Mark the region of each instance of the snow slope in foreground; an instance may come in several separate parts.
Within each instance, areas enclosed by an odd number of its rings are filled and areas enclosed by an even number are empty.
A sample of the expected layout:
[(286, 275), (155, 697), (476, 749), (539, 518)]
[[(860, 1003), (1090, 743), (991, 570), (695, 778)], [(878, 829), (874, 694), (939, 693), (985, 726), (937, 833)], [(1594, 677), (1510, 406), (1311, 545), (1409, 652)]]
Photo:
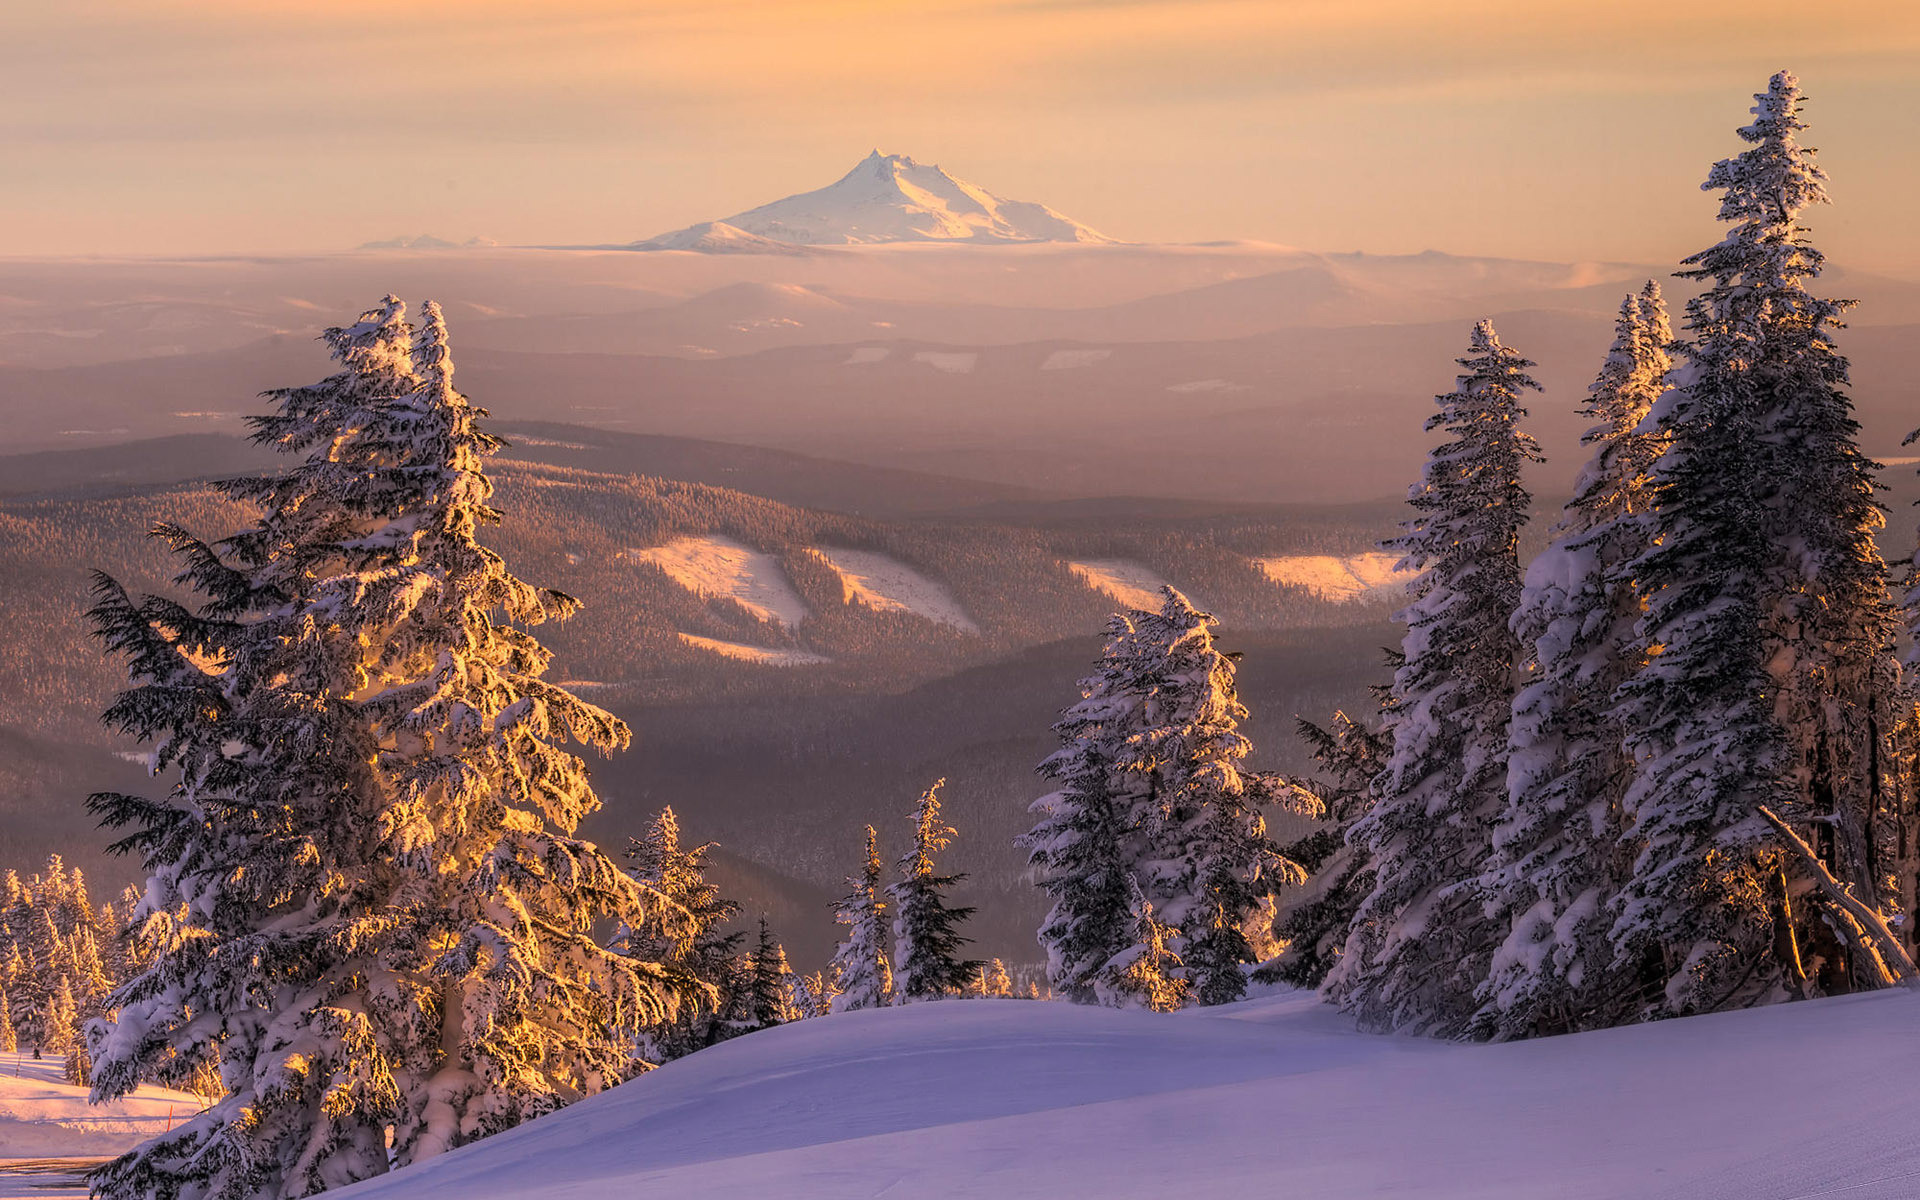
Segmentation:
[(1920, 1196), (1920, 1150), (1910, 1120), (1920, 1089), (1920, 996), (1895, 991), (1492, 1047), (1360, 1034), (1312, 996), (1295, 994), (1169, 1017), (1024, 1001), (974, 1000), (836, 1015), (754, 1034), (683, 1059), (602, 1096), (455, 1154), (339, 1193), (341, 1200), (490, 1200), (643, 1196), (823, 1200), (860, 1196), (1022, 1198), (1214, 1196), (1415, 1197), (1425, 1200), (1767, 1200)]
[(98, 1106), (88, 1104), (87, 1090), (64, 1083), (60, 1057), (34, 1060), (30, 1054), (0, 1053), (0, 1160), (116, 1155), (198, 1112), (205, 1103), (196, 1096), (148, 1086), (121, 1100)]

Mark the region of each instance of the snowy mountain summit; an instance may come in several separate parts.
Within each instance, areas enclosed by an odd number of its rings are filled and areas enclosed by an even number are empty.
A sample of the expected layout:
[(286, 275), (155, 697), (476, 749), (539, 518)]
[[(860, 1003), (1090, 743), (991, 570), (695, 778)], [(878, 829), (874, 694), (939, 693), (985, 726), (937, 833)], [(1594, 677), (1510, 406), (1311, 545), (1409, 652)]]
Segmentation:
[(717, 221), (702, 223), (637, 244), (637, 248), (695, 250), (707, 252), (776, 252), (793, 247), (918, 242), (1029, 243), (1038, 242), (1105, 243), (1113, 240), (1039, 203), (1008, 200), (947, 173), (937, 165), (921, 164), (903, 155), (882, 155), (877, 149), (842, 178), (828, 187), (788, 197)]

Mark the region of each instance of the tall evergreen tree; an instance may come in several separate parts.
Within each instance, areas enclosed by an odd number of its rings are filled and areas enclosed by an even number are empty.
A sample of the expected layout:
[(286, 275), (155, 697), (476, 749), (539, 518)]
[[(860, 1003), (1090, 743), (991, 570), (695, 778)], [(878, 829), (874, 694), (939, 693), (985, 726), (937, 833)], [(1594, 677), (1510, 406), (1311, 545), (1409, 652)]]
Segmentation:
[(1011, 977), (1003, 961), (996, 957), (983, 969), (981, 990), (983, 995), (990, 998), (1010, 998), (1013, 994), (1013, 986)]
[(1613, 694), (1642, 665), (1647, 653), (1637, 627), (1642, 607), (1630, 566), (1651, 547), (1649, 475), (1658, 456), (1659, 438), (1644, 421), (1665, 388), (1671, 331), (1656, 282), (1623, 301), (1612, 346), (1581, 414), (1596, 422), (1582, 440), (1593, 448), (1548, 546), (1528, 567), (1521, 603), (1511, 622), (1523, 653), (1522, 687), (1514, 699), (1504, 814), (1493, 831), (1493, 856), (1483, 883), (1492, 911), (1507, 933), (1482, 987), (1476, 1034), (1505, 1039), (1615, 1024), (1631, 1011), (1633, 984), (1616, 963), (1610, 936), (1613, 905), (1631, 862), (1624, 838), (1623, 800), (1635, 770)]
[(1272, 777), (1240, 769), (1251, 747), (1237, 726), (1248, 714), (1237, 698), (1234, 663), (1213, 644), (1214, 618), (1168, 587), (1160, 610), (1115, 615), (1098, 670), (1080, 683), (1082, 697), (1054, 728), (1064, 744), (1039, 769), (1062, 787), (1033, 805), (1040, 817), (1023, 839), (1038, 881), (1055, 901), (1039, 936), (1049, 955), (1049, 979), (1057, 993), (1079, 1001), (1096, 997), (1116, 955), (1134, 961), (1142, 924), (1132, 893), (1135, 880), (1165, 928), (1191, 998), (1206, 1005), (1229, 1002), (1245, 994), (1245, 968), (1257, 960), (1248, 931), (1282, 887), (1304, 881), (1305, 871), (1282, 853), (1267, 831), (1264, 809), (1277, 803), (1311, 814), (1318, 802)]
[(1823, 262), (1796, 222), (1805, 208), (1824, 201), (1824, 175), (1799, 141), (1798, 81), (1785, 72), (1774, 76), (1740, 135), (1752, 148), (1714, 166), (1704, 187), (1722, 191), (1721, 218), (1733, 226), (1719, 244), (1689, 259), (1687, 275), (1710, 283), (1690, 305), (1674, 388), (1654, 411), (1665, 446), (1653, 482), (1657, 543), (1633, 565), (1649, 605), (1641, 630), (1656, 654), (1623, 689), (1623, 714), (1641, 770), (1625, 801), (1637, 856), (1611, 932), (1617, 954), (1640, 972), (1640, 1011), (1657, 1016), (1738, 1007), (1820, 990), (1843, 990), (1857, 982), (1849, 948), (1808, 910), (1815, 883), (1765, 814), (1783, 815), (1816, 849), (1823, 868), (1862, 895), (1881, 899), (1871, 828), (1882, 736), (1873, 690), (1885, 671), (1891, 630), (1882, 563), (1873, 545), (1872, 465), (1857, 450), (1843, 360), (1829, 341), (1844, 304), (1812, 297), (1806, 286)]
[(270, 392), (277, 411), (253, 420), (256, 440), (303, 459), (284, 473), (221, 485), (262, 510), (256, 525), (214, 545), (163, 526), (202, 602), (196, 609), (152, 596), (138, 601), (103, 576), (93, 617), (104, 641), (128, 657), (134, 685), (109, 710), (108, 721), (155, 746), (154, 763), (179, 779), (165, 800), (102, 794), (92, 804), (144, 858), (150, 882), (133, 916), (154, 960), (113, 995), (118, 1019), (93, 1027), (95, 1097), (121, 1096), (148, 1078), (183, 1083), (217, 1061), (226, 1095), (201, 1114), (101, 1169), (94, 1184), (102, 1197), (274, 1198), (307, 1195), (426, 1158), (616, 1082), (628, 1072), (633, 1035), (671, 1004), (658, 967), (609, 953), (593, 937), (596, 921), (644, 919), (642, 889), (570, 830), (597, 805), (581, 762), (562, 743), (611, 748), (627, 741), (622, 723), (539, 678), (550, 657), (521, 627), (571, 614), (577, 602), (517, 581), (475, 533), (498, 520), (482, 465), (499, 443), (474, 427), (478, 411), (454, 387), (444, 322), (433, 304), (417, 334), (394, 299), (325, 338), (343, 370), (316, 385)]
[(958, 929), (976, 910), (971, 906), (949, 907), (944, 893), (965, 879), (964, 875), (939, 875), (933, 858), (949, 845), (956, 831), (942, 820), (938, 793), (946, 780), (940, 779), (923, 793), (915, 808), (912, 847), (899, 863), (900, 879), (890, 886), (894, 905), (896, 995), (898, 1002), (904, 1003), (961, 994), (981, 963), (957, 957), (969, 940)]
[(1048, 978), (1055, 993), (1076, 1002), (1093, 1001), (1095, 985), (1111, 959), (1132, 945), (1137, 923), (1133, 910), (1130, 868), (1142, 854), (1137, 825), (1146, 780), (1138, 773), (1123, 775), (1117, 765), (1140, 703), (1133, 670), (1133, 619), (1118, 613), (1109, 620), (1107, 648), (1095, 673), (1080, 681), (1081, 698), (1053, 728), (1063, 745), (1040, 764), (1037, 771), (1060, 786), (1031, 805), (1037, 824), (1017, 841), (1028, 853), (1034, 879), (1053, 903), (1036, 936), (1047, 955)]
[(883, 867), (874, 826), (866, 826), (865, 858), (860, 876), (848, 878), (850, 893), (835, 906), (836, 921), (848, 928), (836, 950), (831, 973), (837, 992), (830, 1005), (833, 1012), (883, 1007), (891, 1003), (894, 992), (894, 979), (889, 946), (889, 907), (883, 897)]
[(726, 929), (740, 909), (706, 878), (707, 858), (716, 842), (683, 849), (677, 815), (668, 806), (653, 820), (644, 837), (634, 840), (627, 851), (635, 878), (653, 897), (641, 926), (622, 931), (617, 943), (622, 952), (643, 963), (658, 963), (670, 969), (669, 979), (683, 994), (683, 1001), (671, 1016), (645, 1032), (642, 1056), (651, 1063), (664, 1062), (716, 1043), (737, 1031), (745, 1012), (744, 931)]
[(1426, 424), (1451, 436), (1430, 457), (1408, 500), (1415, 513), (1391, 545), (1402, 553), (1401, 568), (1421, 572), (1409, 587), (1410, 603), (1396, 617), (1407, 627), (1387, 713), (1394, 744), (1373, 809), (1354, 826), (1349, 838), (1370, 857), (1375, 885), (1357, 912), (1343, 956), (1326, 981), (1330, 996), (1368, 1028), (1458, 1035), (1475, 1009), (1474, 992), (1501, 937), (1483, 913), (1477, 880), (1490, 851), (1491, 825), (1505, 806), (1507, 745), (1518, 645), (1509, 627), (1521, 590), (1517, 543), (1531, 500), (1520, 479), (1523, 464), (1540, 459), (1533, 439), (1519, 429), (1524, 391), (1540, 389), (1526, 372), (1533, 364), (1501, 343), (1490, 321), (1477, 324), (1454, 391), (1436, 397), (1440, 410)]
[(15, 1053), (18, 1049), (18, 1041), (11, 1006), (5, 991), (0, 989), (0, 1052)]
[(1121, 769), (1149, 777), (1142, 825), (1149, 848), (1135, 869), (1157, 917), (1175, 930), (1172, 942), (1193, 999), (1204, 1006), (1232, 1002), (1245, 995), (1246, 968), (1258, 961), (1248, 931), (1281, 888), (1305, 882), (1305, 870), (1284, 855), (1268, 833), (1263, 810), (1281, 803), (1305, 815), (1318, 815), (1318, 801), (1270, 776), (1242, 771), (1240, 764), (1252, 748), (1237, 726), (1249, 714), (1237, 697), (1234, 662), (1213, 644), (1214, 617), (1195, 608), (1179, 591), (1167, 586), (1161, 610), (1134, 615), (1137, 682), (1143, 721), (1125, 747)]
[(795, 980), (785, 950), (772, 935), (765, 917), (759, 920), (758, 936), (750, 961), (750, 991), (749, 1018), (754, 1028), (763, 1029), (797, 1020), (801, 1015), (794, 1003)]

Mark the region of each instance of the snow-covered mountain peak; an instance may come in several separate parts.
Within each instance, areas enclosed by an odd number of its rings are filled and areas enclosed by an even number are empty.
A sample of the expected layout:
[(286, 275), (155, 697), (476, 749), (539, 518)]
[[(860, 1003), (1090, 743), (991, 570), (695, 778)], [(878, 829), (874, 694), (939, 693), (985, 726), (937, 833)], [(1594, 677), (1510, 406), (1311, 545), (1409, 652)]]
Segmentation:
[[(883, 154), (877, 148), (835, 183), (736, 214), (717, 222), (706, 222), (640, 243), (640, 248), (715, 250), (748, 250), (756, 241), (787, 245), (849, 245), (903, 242), (963, 242), (996, 243), (1053, 242), (1101, 243), (1113, 240), (1041, 204), (1007, 199), (904, 155)], [(725, 230), (724, 240), (713, 237), (714, 230)]]

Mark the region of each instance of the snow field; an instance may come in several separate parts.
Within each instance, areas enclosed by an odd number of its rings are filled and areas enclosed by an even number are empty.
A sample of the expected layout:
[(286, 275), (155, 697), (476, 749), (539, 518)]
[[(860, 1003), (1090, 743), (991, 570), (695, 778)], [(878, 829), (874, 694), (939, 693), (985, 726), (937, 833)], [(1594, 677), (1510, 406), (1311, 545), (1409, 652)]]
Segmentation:
[(967, 633), (978, 634), (978, 628), (943, 585), (925, 577), (899, 561), (877, 552), (837, 548), (815, 547), (808, 551), (835, 571), (842, 583), (844, 600), (881, 612), (907, 612)]
[(1167, 580), (1139, 563), (1125, 560), (1087, 560), (1068, 562), (1069, 569), (1090, 587), (1131, 608), (1158, 611), (1165, 601), (1160, 589), (1170, 585)]
[(1201, 380), (1191, 381), (1170, 385), (1164, 390), (1178, 394), (1193, 394), (1215, 392), (1235, 392), (1249, 390), (1248, 385), (1239, 384), (1222, 378), (1211, 378)]
[(913, 361), (927, 365), (940, 372), (950, 374), (971, 374), (975, 369), (980, 355), (976, 352), (954, 352), (920, 351), (914, 354)]
[[(1320, 1200), (1783, 1200), (1920, 1196), (1920, 1148), (1909, 1132), (1918, 996), (1898, 990), (1492, 1046), (1362, 1034), (1311, 994), (1291, 993), (1169, 1016), (1019, 1000), (952, 1001), (833, 1015), (759, 1032), (695, 1054), (572, 1108), (422, 1165), (342, 1191), (340, 1200), (562, 1200), (641, 1195), (837, 1200), (855, 1196), (985, 1198), (1307, 1196)], [(1780, 1076), (1779, 1047), (1794, 1047), (1790, 1083)]]
[(1051, 352), (1041, 365), (1040, 370), (1045, 371), (1069, 370), (1088, 367), (1103, 361), (1111, 356), (1113, 350), (1105, 348), (1096, 349), (1062, 349)]
[(793, 628), (807, 617), (807, 609), (775, 557), (719, 535), (680, 537), (660, 547), (627, 550), (628, 558), (658, 567), (677, 583), (703, 597), (729, 599), (757, 618)]
[(676, 635), (687, 645), (739, 661), (752, 662), (771, 666), (790, 667), (824, 664), (832, 660), (824, 656), (800, 650), (767, 648), (726, 641), (681, 632)]
[(1381, 552), (1368, 552), (1349, 556), (1301, 555), (1256, 558), (1254, 563), (1266, 577), (1276, 583), (1306, 587), (1329, 601), (1348, 602), (1396, 598), (1414, 573), (1395, 570), (1398, 555)]

